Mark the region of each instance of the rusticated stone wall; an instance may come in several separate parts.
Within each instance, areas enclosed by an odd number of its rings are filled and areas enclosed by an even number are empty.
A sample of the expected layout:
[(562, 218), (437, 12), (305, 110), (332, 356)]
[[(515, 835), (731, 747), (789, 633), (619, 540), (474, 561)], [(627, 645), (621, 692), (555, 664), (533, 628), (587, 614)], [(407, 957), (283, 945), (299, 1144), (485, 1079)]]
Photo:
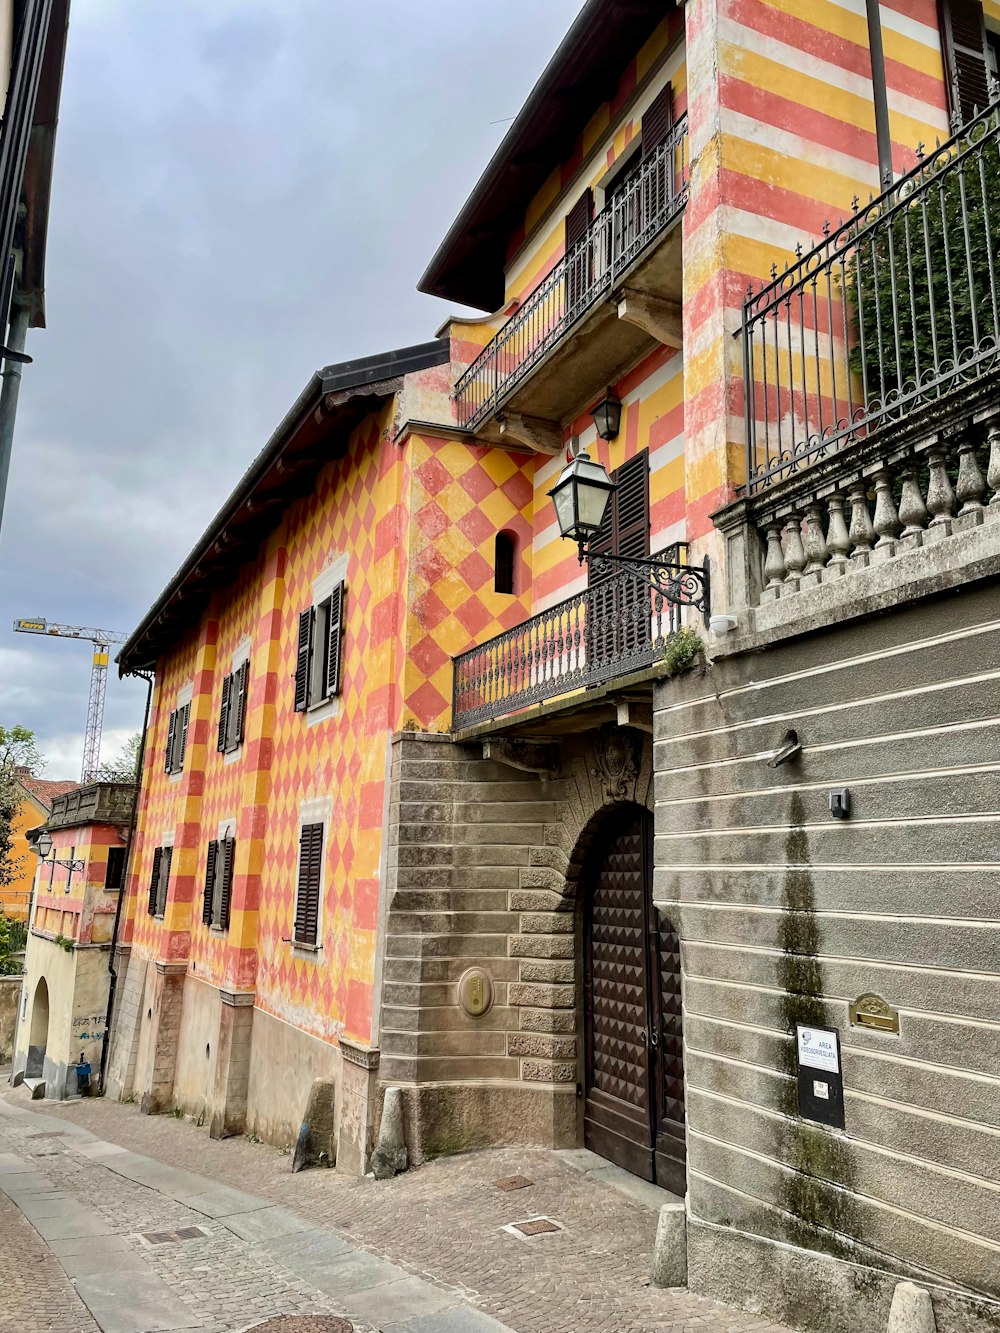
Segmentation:
[[(410, 1151), (416, 1158), (494, 1143), (576, 1144), (579, 1137), (577, 1089), (582, 1082), (580, 939), (576, 878), (590, 837), (605, 811), (626, 800), (649, 804), (652, 778), (651, 737), (629, 728), (602, 728), (563, 740), (555, 750), (556, 776), (540, 776), (483, 757), (483, 746), (415, 732), (396, 736), (393, 751), (380, 1045), (380, 1081), (404, 1086)], [(469, 1017), (459, 1002), (459, 980), (472, 967), (483, 967), (493, 985), (493, 1006), (481, 1017)]]

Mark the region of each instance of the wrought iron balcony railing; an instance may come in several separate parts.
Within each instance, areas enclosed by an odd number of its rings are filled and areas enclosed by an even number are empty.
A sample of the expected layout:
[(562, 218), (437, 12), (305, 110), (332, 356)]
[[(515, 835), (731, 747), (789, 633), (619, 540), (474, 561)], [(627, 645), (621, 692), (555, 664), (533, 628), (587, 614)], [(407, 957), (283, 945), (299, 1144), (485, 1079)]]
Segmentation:
[(965, 389), (1000, 367), (1000, 103), (996, 103), (929, 155), (880, 196), (861, 208), (797, 263), (745, 299), (743, 328), (748, 494), (756, 494), (845, 447)]
[[(453, 726), (455, 730), (509, 715), (526, 707), (648, 668), (662, 656), (669, 637), (680, 628), (682, 610), (651, 587), (648, 573), (622, 569), (454, 659)], [(665, 565), (681, 566), (687, 559), (687, 544), (677, 543), (653, 556)]]
[(602, 297), (612, 291), (624, 272), (681, 211), (688, 195), (687, 116), (677, 120), (668, 137), (597, 215), (584, 235), (572, 246), (458, 380), (455, 395), (459, 424), (473, 430), (495, 409), (501, 399), (529, 372), (566, 331)]

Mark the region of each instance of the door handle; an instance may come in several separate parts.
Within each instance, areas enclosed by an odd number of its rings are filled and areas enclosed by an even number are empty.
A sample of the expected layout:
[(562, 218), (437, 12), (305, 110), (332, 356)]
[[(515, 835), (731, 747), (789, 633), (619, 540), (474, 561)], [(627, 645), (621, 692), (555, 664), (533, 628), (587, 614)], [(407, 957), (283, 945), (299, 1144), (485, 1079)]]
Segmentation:
[(658, 1045), (658, 1035), (655, 1027), (649, 1028), (647, 1038), (649, 1046), (655, 1049)]

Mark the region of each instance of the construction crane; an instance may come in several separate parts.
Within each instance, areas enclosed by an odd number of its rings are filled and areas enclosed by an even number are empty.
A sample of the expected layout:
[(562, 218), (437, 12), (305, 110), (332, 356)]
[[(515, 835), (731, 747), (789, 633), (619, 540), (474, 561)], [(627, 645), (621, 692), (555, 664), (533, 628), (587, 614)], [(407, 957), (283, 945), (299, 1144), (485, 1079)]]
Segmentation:
[(110, 645), (126, 643), (128, 635), (96, 628), (49, 622), (42, 617), (14, 619), (13, 631), (88, 641), (94, 645), (89, 703), (85, 735), (81, 779), (84, 783), (95, 780), (99, 761)]

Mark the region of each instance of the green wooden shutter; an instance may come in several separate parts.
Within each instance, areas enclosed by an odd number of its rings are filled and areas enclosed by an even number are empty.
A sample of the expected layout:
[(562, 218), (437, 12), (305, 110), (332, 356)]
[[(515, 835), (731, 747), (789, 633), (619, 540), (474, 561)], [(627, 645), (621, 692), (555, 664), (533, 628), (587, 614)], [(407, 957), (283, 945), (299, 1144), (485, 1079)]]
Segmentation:
[(294, 711), (299, 712), (307, 710), (309, 700), (309, 672), (311, 655), (313, 626), (315, 615), (315, 609), (311, 607), (299, 615), (299, 622), (294, 697)]
[(162, 917), (165, 913), (169, 884), (169, 879), (173, 850), (171, 846), (163, 847), (159, 865), (159, 874), (157, 886), (156, 904), (157, 910), (155, 914)]
[(333, 591), (330, 600), (326, 665), (326, 676), (324, 684), (324, 693), (327, 698), (337, 695), (340, 689), (343, 622), (345, 587), (342, 582)]
[(160, 869), (162, 854), (162, 848), (154, 849), (148, 897), (148, 915), (156, 915), (157, 908)]
[(222, 854), (221, 880), (219, 896), (219, 906), (216, 923), (226, 930), (229, 930), (235, 850), (235, 839), (230, 837), (224, 840), (221, 846)]
[(235, 674), (236, 690), (236, 723), (234, 739), (234, 749), (242, 744), (244, 739), (247, 705), (249, 670), (249, 661), (245, 661)]
[(215, 839), (208, 843), (202, 919), (205, 925), (211, 925), (213, 918), (213, 904), (217, 872), (218, 850), (218, 843)]
[(177, 721), (177, 711), (171, 712), (169, 718), (165, 757), (165, 770), (168, 774), (173, 772), (173, 763), (174, 749)]
[(312, 946), (317, 945), (319, 905), (322, 875), (323, 823), (302, 825), (300, 833), (299, 871), (293, 937), (295, 942)]
[(217, 740), (217, 750), (222, 753), (227, 749), (230, 708), (233, 683), (233, 675), (226, 675), (222, 683), (222, 691)]
[(988, 55), (984, 10), (981, 0), (939, 0), (939, 14), (950, 114), (954, 124), (964, 125), (990, 104)]

